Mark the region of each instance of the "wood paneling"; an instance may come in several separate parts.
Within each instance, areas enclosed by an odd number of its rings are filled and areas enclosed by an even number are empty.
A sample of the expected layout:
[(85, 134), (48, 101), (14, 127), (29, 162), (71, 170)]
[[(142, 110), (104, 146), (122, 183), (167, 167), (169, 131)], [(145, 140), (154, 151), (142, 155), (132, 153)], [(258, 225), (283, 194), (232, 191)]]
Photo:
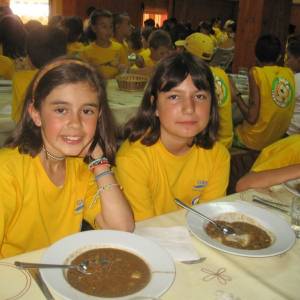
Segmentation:
[(261, 34), (271, 33), (277, 35), (280, 39), (283, 45), (285, 44), (290, 16), (292, 4), (291, 0), (258, 0), (254, 1), (250, 0), (240, 0), (239, 5), (239, 10), (237, 26), (235, 56), (233, 64), (233, 69), (236, 73), (239, 67), (246, 67), (248, 68), (255, 65), (255, 55), (254, 51), (256, 42), (258, 38)]
[(292, 7), (290, 21), (290, 23), (296, 25), (296, 33), (300, 33), (300, 4), (293, 4)]

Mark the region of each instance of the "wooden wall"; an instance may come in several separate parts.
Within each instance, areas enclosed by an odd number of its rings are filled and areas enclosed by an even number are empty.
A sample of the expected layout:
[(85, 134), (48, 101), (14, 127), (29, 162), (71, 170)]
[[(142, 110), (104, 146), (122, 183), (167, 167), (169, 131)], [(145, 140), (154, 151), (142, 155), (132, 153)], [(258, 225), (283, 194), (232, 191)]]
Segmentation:
[(296, 33), (300, 33), (300, 4), (295, 4), (295, 2), (292, 6), (291, 14), (290, 19), (290, 23), (296, 25)]

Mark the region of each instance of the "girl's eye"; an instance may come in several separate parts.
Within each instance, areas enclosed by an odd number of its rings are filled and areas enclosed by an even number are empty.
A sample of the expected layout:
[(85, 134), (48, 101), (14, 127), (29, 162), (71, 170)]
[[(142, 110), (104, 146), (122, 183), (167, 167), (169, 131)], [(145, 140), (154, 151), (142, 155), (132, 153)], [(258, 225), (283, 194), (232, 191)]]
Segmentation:
[(173, 94), (173, 95), (168, 96), (168, 99), (173, 100), (178, 100), (179, 97), (177, 95)]
[(54, 111), (60, 114), (64, 114), (66, 111), (66, 109), (64, 108), (56, 108)]
[(195, 100), (198, 101), (202, 101), (207, 99), (206, 95), (202, 94), (196, 94), (195, 96)]
[(89, 108), (84, 108), (83, 111), (84, 114), (94, 114), (95, 113), (95, 109)]

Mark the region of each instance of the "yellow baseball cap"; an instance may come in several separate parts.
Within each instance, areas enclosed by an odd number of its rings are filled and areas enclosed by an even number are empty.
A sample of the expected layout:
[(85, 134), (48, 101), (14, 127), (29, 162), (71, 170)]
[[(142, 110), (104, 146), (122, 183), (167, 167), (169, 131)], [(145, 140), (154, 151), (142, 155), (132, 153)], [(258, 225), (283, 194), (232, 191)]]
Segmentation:
[(214, 45), (212, 40), (209, 36), (202, 33), (197, 32), (190, 35), (185, 39), (185, 43), (184, 46), (187, 51), (194, 55), (199, 57), (200, 58), (207, 61), (211, 60), (212, 57), (214, 53)]

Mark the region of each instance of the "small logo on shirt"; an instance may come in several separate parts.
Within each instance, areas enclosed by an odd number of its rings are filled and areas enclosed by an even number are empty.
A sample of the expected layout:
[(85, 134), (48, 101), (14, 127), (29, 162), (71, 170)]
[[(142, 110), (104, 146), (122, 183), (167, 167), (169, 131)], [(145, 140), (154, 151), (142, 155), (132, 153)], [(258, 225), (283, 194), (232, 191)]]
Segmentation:
[(223, 80), (219, 77), (218, 76), (214, 76), (215, 87), (215, 91), (217, 98), (218, 102), (218, 106), (222, 107), (226, 102), (227, 100), (228, 93), (228, 89), (226, 85)]
[(294, 94), (293, 89), (289, 81), (284, 78), (278, 77), (273, 80), (272, 85), (272, 98), (275, 103), (280, 107), (283, 108), (287, 107), (290, 103), (292, 99)]
[(79, 213), (82, 212), (82, 211), (84, 207), (84, 200), (80, 199), (81, 200), (77, 200), (75, 204), (75, 210), (74, 208), (75, 213)]
[[(200, 191), (207, 186), (208, 182), (203, 180), (198, 180), (196, 184), (196, 185), (193, 186), (193, 190)], [(198, 204), (200, 200), (200, 195), (197, 195), (197, 196), (193, 198), (191, 204), (192, 202), (192, 205)]]

